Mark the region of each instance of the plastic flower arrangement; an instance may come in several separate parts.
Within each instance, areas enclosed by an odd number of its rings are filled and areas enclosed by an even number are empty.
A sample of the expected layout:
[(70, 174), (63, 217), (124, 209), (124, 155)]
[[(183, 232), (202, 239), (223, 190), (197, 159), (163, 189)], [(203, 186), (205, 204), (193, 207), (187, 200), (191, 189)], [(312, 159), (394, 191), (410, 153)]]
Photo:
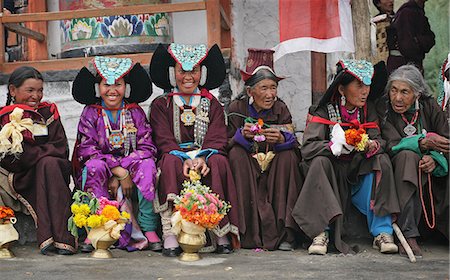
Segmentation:
[(250, 130), (251, 130), (252, 133), (255, 133), (255, 135), (252, 139), (256, 142), (262, 142), (266, 140), (265, 135), (261, 134), (262, 130), (264, 126), (264, 122), (263, 120), (259, 118), (255, 124), (251, 126)]
[(369, 139), (368, 135), (365, 130), (365, 129), (361, 128), (357, 129), (352, 128), (345, 131), (345, 139), (347, 144), (354, 146), (356, 151), (364, 151), (367, 143)]
[(9, 222), (10, 220), (11, 219), (15, 220), (15, 215), (13, 210), (9, 207), (4, 206), (0, 206), (0, 224), (3, 224)]
[(194, 171), (195, 172), (190, 172), (191, 180), (183, 182), (183, 189), (180, 194), (175, 198), (174, 202), (175, 208), (179, 213), (182, 219), (208, 229), (212, 229), (216, 227), (230, 209), (231, 205), (220, 199), (218, 195), (212, 192), (210, 188), (200, 183), (198, 173)]
[(117, 201), (111, 201), (104, 197), (97, 198), (93, 195), (89, 193), (80, 191), (79, 190), (74, 193), (73, 198), (74, 201), (71, 206), (72, 215), (68, 221), (68, 230), (76, 237), (78, 237), (78, 228), (82, 228), (85, 227), (88, 232), (90, 231), (88, 230), (104, 226), (105, 230), (109, 230), (111, 238), (118, 239), (120, 236), (120, 231), (123, 230), (125, 225), (130, 219), (130, 214), (124, 211), (120, 212), (118, 208), (119, 206)]

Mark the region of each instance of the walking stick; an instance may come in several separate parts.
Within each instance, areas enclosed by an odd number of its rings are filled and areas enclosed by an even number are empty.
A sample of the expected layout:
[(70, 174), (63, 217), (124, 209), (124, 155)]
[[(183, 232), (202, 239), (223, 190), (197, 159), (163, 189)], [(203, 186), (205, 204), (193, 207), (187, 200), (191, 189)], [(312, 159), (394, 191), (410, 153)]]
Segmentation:
[(416, 261), (416, 258), (405, 238), (403, 234), (400, 229), (396, 223), (393, 223), (392, 225), (395, 232), (401, 244), (405, 250), (408, 256), (409, 260), (413, 263), (417, 262)]

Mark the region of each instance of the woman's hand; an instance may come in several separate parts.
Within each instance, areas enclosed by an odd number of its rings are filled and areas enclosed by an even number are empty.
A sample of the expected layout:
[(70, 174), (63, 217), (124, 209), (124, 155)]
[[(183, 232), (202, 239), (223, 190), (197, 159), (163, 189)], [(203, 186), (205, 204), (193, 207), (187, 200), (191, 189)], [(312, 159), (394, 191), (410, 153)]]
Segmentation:
[(203, 157), (198, 157), (200, 158), (190, 159), (186, 159), (183, 164), (183, 172), (184, 176), (189, 178), (189, 171), (191, 170), (195, 170), (203, 176), (208, 176), (206, 175), (210, 172), (210, 168), (207, 166), (206, 161)]
[(425, 154), (419, 162), (419, 168), (420, 168), (426, 173), (430, 173), (436, 168), (436, 164), (434, 160), (431, 156)]
[(426, 137), (420, 140), (419, 144), (422, 151), (430, 150), (434, 150), (439, 152), (448, 153), (450, 152), (450, 140), (446, 138), (435, 133), (428, 133)]
[(279, 129), (273, 128), (262, 129), (262, 133), (266, 138), (266, 142), (270, 144), (280, 144), (285, 142), (285, 139), (283, 134)]
[(110, 170), (119, 181), (119, 183), (122, 188), (123, 195), (127, 198), (131, 198), (132, 194), (133, 187), (133, 183), (129, 171), (124, 168), (120, 166), (118, 166)]
[(119, 181), (116, 176), (111, 176), (108, 182), (108, 188), (111, 196), (115, 199), (117, 198), (117, 191), (119, 187)]
[(368, 153), (371, 152), (377, 148), (377, 144), (375, 140), (368, 140), (366, 144), (365, 150), (367, 154)]
[(241, 132), (244, 137), (248, 139), (253, 139), (253, 138), (255, 135), (256, 134), (251, 131), (251, 127), (254, 125), (250, 123), (245, 123), (243, 128), (242, 128)]

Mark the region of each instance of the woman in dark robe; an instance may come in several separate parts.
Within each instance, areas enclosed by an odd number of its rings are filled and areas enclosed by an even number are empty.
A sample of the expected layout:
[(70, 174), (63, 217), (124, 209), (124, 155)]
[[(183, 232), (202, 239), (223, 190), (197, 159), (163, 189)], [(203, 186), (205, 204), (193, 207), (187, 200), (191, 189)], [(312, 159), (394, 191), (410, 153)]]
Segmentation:
[[(436, 229), (445, 235), (448, 240), (449, 234), (449, 193), (448, 158), (450, 146), (448, 122), (444, 112), (430, 95), (423, 77), (418, 69), (410, 64), (399, 68), (391, 74), (388, 81), (385, 98), (380, 100), (378, 105), (381, 123), (382, 135), (387, 142), (386, 149), (391, 156), (394, 168), (395, 182), (399, 199), (401, 213), (398, 218), (398, 224), (413, 252), (419, 258), (422, 254), (416, 240), (420, 235), (418, 224), (422, 220), (430, 229)], [(404, 248), (400, 245), (399, 250), (400, 254), (406, 256)]]
[[(367, 101), (374, 72), (372, 64), (363, 60), (340, 60), (337, 65), (337, 74), (318, 106), (310, 108), (310, 114), (303, 138), (301, 170), (306, 177), (293, 212), (294, 218), (305, 234), (314, 240), (308, 250), (310, 254), (325, 255), (330, 238), (334, 238), (334, 244), (337, 250), (344, 254), (355, 253), (342, 239), (344, 218), (351, 203), (366, 216), (370, 233), (374, 236), (373, 247), (384, 253), (395, 253), (398, 249), (394, 242), (391, 214), (399, 212), (398, 202), (391, 165), (388, 155), (384, 153), (385, 142), (381, 137), (377, 123), (378, 118), (373, 103)], [(351, 129), (364, 129), (368, 137), (353, 143), (344, 135), (354, 133)]]
[[(291, 215), (291, 212), (299, 193), (301, 185), (301, 180), (299, 168), (300, 158), (297, 149), (299, 145), (294, 134), (291, 115), (285, 103), (277, 98), (277, 92), (278, 82), (282, 79), (273, 72), (273, 50), (267, 50), (249, 49), (246, 71), (241, 71), (246, 87), (246, 94), (231, 103), (228, 109), (229, 160), (238, 193), (239, 226), (241, 238), (241, 244), (243, 248), (262, 248), (270, 250), (292, 250), (295, 245), (295, 239), (300, 230)], [(252, 129), (258, 119), (263, 120), (264, 124), (258, 136)], [(257, 142), (261, 135), (265, 137), (264, 141)]]
[[(195, 170), (202, 175), (202, 183), (211, 187), (212, 191), (231, 203), (232, 207), (217, 228), (213, 230), (215, 242), (203, 250), (229, 254), (233, 248), (239, 246), (238, 235), (238, 223), (235, 185), (227, 159), (225, 150), (227, 142), (225, 120), (222, 106), (208, 90), (219, 87), (225, 78), (225, 64), (219, 48), (216, 44), (208, 51), (206, 45), (185, 45), (172, 43), (168, 48), (159, 45), (152, 57), (150, 65), (150, 74), (153, 82), (168, 93), (152, 101), (150, 116), (150, 122), (153, 129), (153, 136), (159, 153), (157, 165), (160, 170), (159, 183), (157, 187), (157, 195), (154, 202), (155, 212), (160, 213), (163, 230), (163, 236), (164, 242), (163, 255), (171, 257), (179, 255), (181, 251), (175, 236), (171, 231), (170, 219), (173, 208), (173, 200), (181, 191), (183, 181), (188, 178), (189, 170)], [(228, 238), (230, 232), (232, 240), (233, 246)]]
[(11, 74), (8, 84), (8, 94), (6, 106), (0, 110), (2, 129), (6, 129), (13, 115), (23, 110), (23, 114), (20, 119), (25, 124), (28, 118), (33, 125), (23, 131), (22, 151), (11, 149), (7, 151), (2, 150), (1, 161), (1, 166), (8, 171), (12, 177), (12, 184), (16, 197), (27, 209), (31, 214), (37, 227), (37, 238), (42, 255), (54, 252), (63, 255), (70, 255), (76, 252), (75, 239), (67, 229), (67, 221), (70, 215), (71, 193), (69, 186), (71, 170), (71, 166), (68, 157), (69, 153), (67, 139), (55, 104), (40, 101), (43, 97), (43, 77), (35, 68), (25, 66), (17, 69)]

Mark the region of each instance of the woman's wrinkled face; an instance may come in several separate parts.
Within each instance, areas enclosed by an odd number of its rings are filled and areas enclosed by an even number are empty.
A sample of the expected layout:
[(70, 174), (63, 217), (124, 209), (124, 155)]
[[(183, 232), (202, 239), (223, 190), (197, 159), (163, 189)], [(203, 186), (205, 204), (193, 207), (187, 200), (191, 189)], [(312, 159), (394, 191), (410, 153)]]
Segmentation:
[(177, 87), (180, 92), (190, 94), (194, 92), (197, 88), (198, 87), (201, 76), (201, 69), (199, 65), (195, 66), (192, 71), (184, 71), (179, 63), (178, 62), (175, 66), (175, 78)]
[(100, 95), (105, 104), (107, 108), (114, 108), (116, 109), (121, 107), (125, 92), (126, 86), (126, 84), (123, 78), (121, 78), (116, 81), (114, 85), (111, 85), (107, 84), (105, 79), (102, 79), (102, 80), (99, 85)]
[(366, 85), (357, 79), (355, 79), (345, 86), (341, 85), (338, 86), (338, 90), (340, 94), (346, 96), (346, 102), (345, 107), (350, 110), (354, 109), (356, 107), (361, 108), (366, 104), (368, 96), (370, 92), (370, 86)]
[(265, 79), (260, 81), (255, 85), (247, 90), (248, 95), (254, 98), (253, 106), (258, 112), (264, 110), (271, 109), (274, 104), (276, 100), (277, 94), (277, 86), (278, 86), (276, 82), (270, 79)]
[(414, 103), (417, 97), (414, 93), (413, 89), (406, 82), (400, 81), (393, 81), (390, 88), (389, 93), (390, 102), (393, 110), (397, 113), (401, 114), (406, 112)]
[(23, 82), (22, 86), (16, 87), (13, 85), (9, 85), (9, 90), (11, 95), (15, 100), (14, 104), (24, 104), (36, 109), (37, 109), (39, 104), (43, 97), (43, 81), (39, 79), (29, 78)]

